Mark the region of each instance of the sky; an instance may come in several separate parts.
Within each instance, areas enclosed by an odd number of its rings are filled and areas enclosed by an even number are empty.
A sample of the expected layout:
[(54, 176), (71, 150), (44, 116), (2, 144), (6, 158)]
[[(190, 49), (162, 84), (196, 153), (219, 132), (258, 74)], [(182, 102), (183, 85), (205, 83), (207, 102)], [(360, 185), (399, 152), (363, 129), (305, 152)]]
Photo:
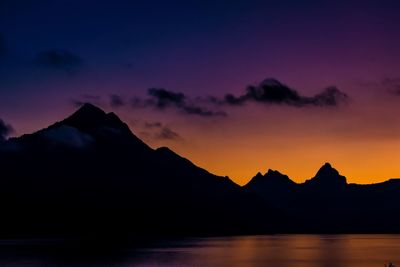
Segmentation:
[(374, 183), (400, 176), (400, 54), (398, 50), (400, 46), (400, 1), (288, 1), (187, 0), (107, 1), (49, 0), (21, 1), (1, 0), (0, 5), (0, 138), (31, 133), (67, 116), (85, 102), (96, 104), (108, 112), (114, 112), (127, 122), (134, 133), (152, 147), (167, 146), (196, 164), (218, 175), (228, 176), (242, 185), (258, 172), (265, 173), (269, 168), (281, 171), (298, 183), (311, 178), (322, 164), (329, 162), (353, 183)]

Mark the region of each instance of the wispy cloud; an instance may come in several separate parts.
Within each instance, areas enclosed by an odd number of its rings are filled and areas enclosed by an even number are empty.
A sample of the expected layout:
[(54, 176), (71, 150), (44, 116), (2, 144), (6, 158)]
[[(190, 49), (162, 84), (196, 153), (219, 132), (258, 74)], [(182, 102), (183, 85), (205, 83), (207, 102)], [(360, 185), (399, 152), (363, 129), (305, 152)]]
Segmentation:
[(143, 125), (146, 131), (142, 131), (142, 136), (143, 134), (146, 138), (150, 138), (160, 140), (183, 140), (183, 138), (174, 130), (160, 122), (145, 122)]
[(70, 74), (74, 73), (82, 66), (83, 62), (82, 58), (78, 55), (69, 51), (65, 50), (49, 50), (38, 53), (34, 59), (34, 62), (36, 65), (52, 69), (63, 71)]
[(14, 132), (14, 131), (13, 127), (9, 124), (5, 123), (1, 118), (0, 121), (0, 141), (2, 141), (6, 140), (7, 137)]
[(168, 127), (165, 126), (161, 128), (159, 133), (155, 136), (157, 139), (168, 140), (174, 140), (181, 139), (180, 135), (179, 134)]
[(195, 115), (203, 117), (223, 117), (228, 115), (225, 112), (212, 110), (197, 103), (193, 100), (189, 99), (186, 95), (180, 92), (175, 92), (171, 91), (161, 88), (152, 88), (148, 90), (149, 98), (145, 99), (135, 98), (132, 99), (131, 104), (134, 107), (152, 107), (159, 110), (163, 110), (171, 108), (179, 110), (182, 114), (191, 115)]
[(397, 95), (400, 95), (400, 78), (396, 77), (387, 77), (383, 79), (382, 78), (381, 84), (391, 93), (393, 93)]
[(274, 79), (267, 79), (255, 86), (248, 86), (244, 94), (237, 96), (230, 94), (225, 95), (224, 99), (218, 100), (220, 99), (213, 97), (209, 100), (214, 103), (224, 105), (239, 106), (249, 102), (253, 102), (271, 105), (273, 104), (278, 105), (285, 105), (299, 107), (319, 106), (322, 107), (334, 107), (346, 102), (349, 98), (349, 96), (335, 87), (329, 87), (325, 89), (320, 93), (313, 96), (303, 96), (294, 89)]
[(109, 102), (111, 107), (116, 108), (122, 107), (126, 105), (125, 99), (121, 96), (116, 94), (113, 94), (109, 96)]
[[(149, 108), (160, 111), (174, 110), (178, 111), (181, 115), (202, 117), (205, 118), (228, 117), (228, 108), (235, 107), (240, 107), (250, 103), (255, 103), (265, 105), (276, 105), (284, 107), (311, 108), (336, 108), (349, 102), (350, 98), (347, 94), (343, 92), (334, 86), (326, 88), (319, 93), (311, 96), (306, 96), (301, 94), (296, 90), (286, 85), (275, 79), (268, 78), (257, 85), (251, 85), (247, 87), (241, 95), (227, 94), (223, 97), (212, 96), (199, 96), (195, 97), (186, 95), (185, 93), (169, 90), (162, 88), (152, 88), (148, 89), (146, 97), (126, 97), (116, 94), (112, 94), (108, 96), (107, 105), (112, 108), (132, 107), (145, 109)], [(73, 100), (74, 105), (79, 106), (87, 102), (96, 103), (100, 105), (100, 96), (84, 96), (77, 100)]]

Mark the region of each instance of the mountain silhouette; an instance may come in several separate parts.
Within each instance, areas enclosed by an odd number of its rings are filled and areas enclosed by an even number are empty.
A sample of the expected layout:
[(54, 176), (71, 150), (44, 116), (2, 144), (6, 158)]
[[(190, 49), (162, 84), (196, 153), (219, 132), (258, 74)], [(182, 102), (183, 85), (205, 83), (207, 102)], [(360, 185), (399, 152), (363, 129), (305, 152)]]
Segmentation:
[(133, 134), (128, 126), (113, 113), (107, 113), (92, 104), (85, 104), (67, 118), (34, 133), (10, 139), (0, 144), (0, 208), (2, 212), (0, 223), (0, 238), (57, 237), (67, 237), (147, 239), (152, 237), (280, 233), (322, 232), (333, 233), (356, 232), (400, 232), (397, 222), (400, 218), (400, 206), (397, 201), (400, 190), (400, 180), (392, 179), (384, 183), (369, 185), (348, 184), (342, 175), (328, 163), (324, 164), (312, 178), (301, 184), (295, 183), (286, 175), (270, 169), (265, 175), (258, 173), (247, 185), (240, 187), (227, 177), (215, 176), (165, 147), (153, 149)]
[(305, 181), (305, 185), (318, 187), (317, 188), (320, 190), (324, 188), (331, 190), (332, 188), (336, 188), (345, 187), (347, 184), (346, 177), (340, 175), (338, 171), (332, 167), (330, 163), (325, 163), (318, 171), (315, 176), (309, 180)]
[(134, 238), (138, 236), (233, 234), (246, 233), (257, 231), (271, 231), (269, 225), (274, 224), (274, 217), (258, 214), (259, 210), (268, 210), (267, 205), (260, 203), (256, 197), (245, 192), (227, 177), (216, 176), (197, 166), (167, 148), (152, 149), (133, 134), (127, 125), (113, 113), (107, 113), (92, 104), (85, 104), (71, 116), (35, 133), (11, 139), (0, 146), (0, 168), (2, 172), (0, 183), (0, 207), (3, 212), (3, 218), (0, 222), (0, 237), (29, 236), (64, 236), (101, 235), (130, 237)]
[(294, 182), (286, 175), (282, 174), (278, 171), (269, 169), (265, 175), (259, 173), (255, 176), (244, 186), (244, 190), (257, 195), (263, 199), (265, 203), (273, 204), (277, 208), (282, 208), (288, 205), (288, 200), (291, 195), (298, 189), (298, 185)]
[(318, 171), (314, 177), (300, 184), (295, 183), (287, 176), (270, 170), (266, 175), (257, 174), (243, 189), (257, 195), (266, 203), (280, 212), (280, 216), (297, 223), (289, 225), (285, 232), (328, 233), (400, 233), (400, 228), (396, 223), (400, 218), (400, 206), (395, 196), (400, 194), (400, 179), (392, 179), (382, 183), (366, 185), (348, 184), (345, 177), (340, 174), (331, 164), (325, 163)]

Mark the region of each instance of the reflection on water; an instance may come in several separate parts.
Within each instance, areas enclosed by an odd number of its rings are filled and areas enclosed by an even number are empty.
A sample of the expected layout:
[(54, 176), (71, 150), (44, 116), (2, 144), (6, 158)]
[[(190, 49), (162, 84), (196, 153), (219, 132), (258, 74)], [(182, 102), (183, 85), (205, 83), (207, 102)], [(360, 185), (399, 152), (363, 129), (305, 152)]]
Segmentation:
[(80, 253), (64, 251), (63, 253), (57, 253), (53, 250), (20, 249), (18, 245), (3, 244), (0, 248), (0, 266), (21, 267), (52, 266), (115, 266), (119, 267), (140, 266), (151, 267), (160, 266), (164, 267), (187, 266), (233, 267), (237, 266), (256, 267), (369, 267), (377, 266), (383, 267), (385, 263), (392, 262), (400, 266), (400, 236), (396, 235), (329, 235), (325, 236), (313, 235), (278, 235), (276, 236), (254, 236), (193, 239), (159, 244), (150, 248), (132, 249), (124, 249), (110, 253), (87, 254), (81, 251)]

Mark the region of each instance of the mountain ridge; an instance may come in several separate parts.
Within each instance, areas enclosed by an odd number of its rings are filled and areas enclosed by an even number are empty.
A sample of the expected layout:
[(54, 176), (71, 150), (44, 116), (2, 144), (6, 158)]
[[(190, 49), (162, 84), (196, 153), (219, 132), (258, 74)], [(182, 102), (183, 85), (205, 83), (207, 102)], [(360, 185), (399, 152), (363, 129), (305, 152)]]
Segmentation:
[[(126, 132), (133, 136), (148, 148), (152, 149), (135, 135), (130, 129), (128, 125), (121, 120), (114, 112), (106, 112), (97, 106), (90, 103), (83, 103), (79, 109), (78, 109), (72, 114), (66, 118), (47, 127), (30, 134), (25, 134), (18, 137), (13, 137), (8, 140), (13, 141), (42, 132), (47, 130), (65, 125), (73, 127), (80, 131), (86, 132), (87, 129), (100, 124), (104, 127), (104, 122), (108, 125), (110, 124), (117, 128), (121, 128)], [(313, 180), (318, 179), (318, 173), (325, 169), (329, 169), (333, 170), (334, 174), (339, 172), (328, 162), (326, 162), (320, 167), (315, 176), (305, 180), (304, 182), (295, 182), (286, 175), (282, 174), (279, 170), (268, 169), (264, 176), (270, 175), (275, 174), (280, 174), (287, 177), (292, 183), (301, 184), (313, 182)], [(162, 146), (153, 150), (161, 150), (166, 149), (179, 156), (179, 155), (169, 148)], [(371, 184), (378, 184), (387, 182), (391, 180), (400, 180), (400, 178), (391, 178), (381, 182), (373, 183)], [(243, 187), (250, 183), (252, 179), (259, 175), (263, 176), (259, 171), (256, 176), (250, 179)], [(343, 182), (347, 184), (346, 176), (339, 175), (344, 178)], [(364, 184), (349, 183), (349, 184), (364, 185)], [(191, 160), (184, 158), (189, 161)]]
[[(134, 237), (139, 236), (234, 234), (251, 232), (255, 229), (269, 231), (266, 226), (273, 224), (272, 220), (267, 221), (265, 216), (256, 215), (257, 210), (267, 208), (264, 204), (257, 203), (256, 199), (242, 191), (240, 187), (228, 178), (214, 175), (196, 165), (167, 148), (152, 149), (135, 136), (126, 125), (114, 113), (107, 113), (88, 103), (68, 117), (32, 134), (10, 139), (0, 149), (0, 168), (3, 174), (0, 180), (0, 207), (4, 212), (5, 219), (0, 222), (0, 238), (17, 235), (64, 236), (101, 235)], [(19, 149), (8, 149), (11, 145)]]
[[(400, 218), (400, 205), (396, 202), (400, 189), (400, 179), (392, 179), (382, 183), (370, 185), (348, 184), (346, 178), (328, 163), (324, 164), (313, 177), (303, 183), (297, 183), (278, 171), (270, 169), (264, 174), (258, 173), (244, 186), (240, 186), (227, 177), (217, 176), (200, 167), (166, 147), (153, 149), (140, 140), (116, 114), (105, 112), (93, 105), (87, 104), (70, 116), (32, 134), (10, 139), (0, 144), (0, 167), (2, 174), (0, 181), (0, 208), (3, 212), (3, 219), (0, 223), (0, 238), (8, 238), (33, 236), (38, 237), (105, 236), (123, 238), (134, 238), (152, 236), (186, 236), (282, 233), (309, 233), (400, 232), (400, 228), (396, 223)], [(381, 220), (382, 216), (391, 220)]]

